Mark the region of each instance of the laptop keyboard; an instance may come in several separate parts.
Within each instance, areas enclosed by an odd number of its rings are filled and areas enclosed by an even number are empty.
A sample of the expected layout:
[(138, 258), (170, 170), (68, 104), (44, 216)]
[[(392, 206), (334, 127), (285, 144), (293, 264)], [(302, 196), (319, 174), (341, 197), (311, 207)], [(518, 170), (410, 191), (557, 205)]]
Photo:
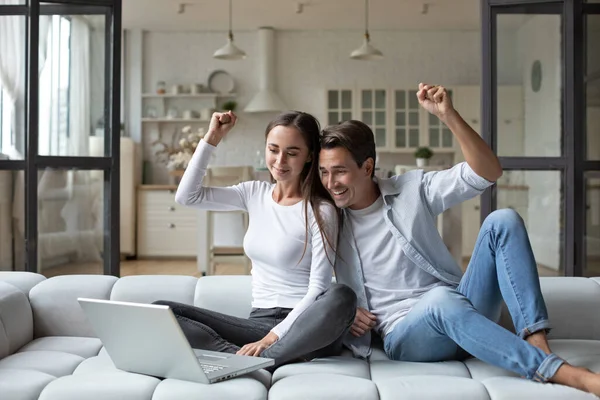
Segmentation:
[(201, 366), (205, 374), (206, 373), (210, 373), (222, 370), (225, 368), (224, 366), (207, 364), (203, 363), (200, 363)]

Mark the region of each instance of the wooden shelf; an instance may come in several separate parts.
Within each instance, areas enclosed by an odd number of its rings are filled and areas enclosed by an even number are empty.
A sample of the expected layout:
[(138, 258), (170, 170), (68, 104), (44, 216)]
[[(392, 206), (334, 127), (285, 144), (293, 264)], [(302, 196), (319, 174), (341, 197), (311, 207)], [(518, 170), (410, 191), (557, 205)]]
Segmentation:
[(142, 118), (142, 122), (164, 123), (206, 123), (210, 122), (209, 120), (201, 119), (198, 118), (194, 119), (172, 118)]
[(229, 93), (225, 94), (221, 93), (210, 93), (188, 94), (167, 94), (169, 93), (164, 94), (144, 93), (141, 98), (184, 98), (211, 99), (218, 98), (233, 97), (237, 95), (234, 93)]

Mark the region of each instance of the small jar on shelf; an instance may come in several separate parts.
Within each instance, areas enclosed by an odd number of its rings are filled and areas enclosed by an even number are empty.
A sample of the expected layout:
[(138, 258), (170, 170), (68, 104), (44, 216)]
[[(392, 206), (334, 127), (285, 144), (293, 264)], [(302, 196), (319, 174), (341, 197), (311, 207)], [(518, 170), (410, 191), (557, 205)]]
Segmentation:
[(166, 93), (166, 83), (163, 81), (159, 81), (158, 83), (157, 81), (156, 92), (157, 94), (162, 95)]

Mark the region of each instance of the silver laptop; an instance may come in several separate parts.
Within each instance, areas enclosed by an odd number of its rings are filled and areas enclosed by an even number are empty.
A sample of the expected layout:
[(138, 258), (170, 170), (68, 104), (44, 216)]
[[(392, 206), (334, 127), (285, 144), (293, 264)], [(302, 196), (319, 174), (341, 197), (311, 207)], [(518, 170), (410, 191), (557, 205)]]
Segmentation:
[(121, 370), (164, 378), (170, 378), (203, 383), (212, 383), (224, 380), (262, 368), (274, 365), (274, 360), (268, 358), (244, 356), (226, 353), (192, 349), (169, 306), (80, 298), (78, 300), (98, 336), (116, 367)]

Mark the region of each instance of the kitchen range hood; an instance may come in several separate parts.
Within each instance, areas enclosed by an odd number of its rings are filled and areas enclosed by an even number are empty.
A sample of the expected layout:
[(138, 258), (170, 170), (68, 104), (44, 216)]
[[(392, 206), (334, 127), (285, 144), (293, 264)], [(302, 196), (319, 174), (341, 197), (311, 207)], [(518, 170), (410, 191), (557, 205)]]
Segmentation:
[(258, 33), (258, 39), (259, 43), (258, 50), (258, 68), (259, 90), (243, 110), (250, 113), (269, 112), (279, 112), (288, 109), (275, 90), (276, 71), (275, 66), (275, 45), (274, 40), (275, 32), (273, 28), (269, 27), (260, 27)]

